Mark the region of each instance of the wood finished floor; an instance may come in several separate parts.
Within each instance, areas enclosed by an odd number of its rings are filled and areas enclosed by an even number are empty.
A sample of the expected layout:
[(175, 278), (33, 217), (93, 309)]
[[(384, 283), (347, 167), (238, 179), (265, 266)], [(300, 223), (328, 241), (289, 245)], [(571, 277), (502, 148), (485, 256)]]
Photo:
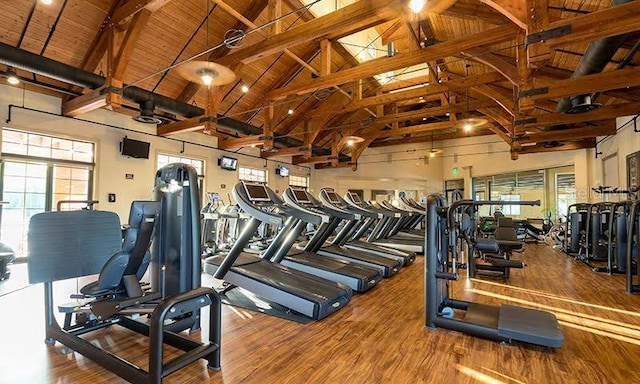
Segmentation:
[[(640, 296), (625, 294), (623, 276), (609, 276), (592, 272), (588, 267), (545, 245), (527, 245), (525, 257), (527, 269), (514, 271), (508, 285), (501, 279), (463, 279), (454, 286), (457, 297), (495, 304), (506, 302), (546, 309), (555, 313), (561, 322), (565, 337), (564, 347), (554, 351), (522, 344), (506, 345), (445, 330), (429, 330), (423, 327), (423, 258), (366, 294), (355, 297), (347, 307), (323, 321), (302, 325), (226, 306), (223, 311), (222, 371), (208, 371), (201, 362), (167, 377), (166, 383), (422, 383), (640, 383)], [(47, 346), (43, 343), (42, 287), (34, 286), (0, 298), (0, 383), (119, 383), (124, 381), (77, 353), (63, 355), (61, 345)], [(141, 365), (146, 363), (146, 340), (119, 328), (89, 334), (96, 343)], [(76, 289), (73, 282), (60, 290)]]

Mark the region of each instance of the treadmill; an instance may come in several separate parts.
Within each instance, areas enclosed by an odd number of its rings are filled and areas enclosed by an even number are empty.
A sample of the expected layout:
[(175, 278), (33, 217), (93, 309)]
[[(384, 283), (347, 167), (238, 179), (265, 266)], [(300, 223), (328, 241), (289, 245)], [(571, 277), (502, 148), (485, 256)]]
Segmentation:
[(262, 254), (262, 258), (285, 266), (289, 268), (305, 272), (347, 285), (355, 292), (364, 292), (376, 286), (382, 278), (382, 272), (378, 269), (328, 256), (324, 256), (302, 250), (291, 249), (295, 242), (305, 229), (307, 224), (322, 225), (322, 223), (329, 223), (332, 217), (326, 213), (310, 208), (291, 207), (278, 198), (267, 186), (271, 196), (276, 196), (272, 201), (273, 205), (289, 217), (285, 225), (274, 238), (269, 246)]
[(377, 245), (421, 254), (424, 253), (424, 240), (409, 239), (403, 238), (388, 238), (391, 234), (391, 232), (403, 215), (399, 212), (391, 211), (378, 206), (378, 207), (368, 204), (362, 201), (359, 196), (353, 193), (347, 192), (343, 198), (349, 205), (382, 215), (366, 238), (366, 241)]
[(232, 190), (232, 194), (240, 206), (251, 218), (229, 252), (225, 255), (212, 256), (204, 260), (204, 271), (218, 279), (223, 279), (234, 286), (241, 287), (255, 294), (316, 320), (322, 319), (344, 307), (351, 299), (352, 291), (348, 286), (272, 263), (255, 255), (243, 251), (261, 222), (282, 226), (288, 217), (278, 213), (269, 211), (273, 197), (278, 197), (260, 183), (239, 182)]
[(348, 211), (360, 216), (360, 220), (354, 220), (346, 223), (334, 238), (332, 244), (339, 245), (351, 249), (367, 252), (386, 257), (388, 257), (402, 261), (404, 267), (413, 264), (416, 256), (415, 252), (404, 251), (386, 247), (360, 240), (362, 236), (376, 219), (380, 218), (382, 214), (372, 212), (350, 205), (343, 199), (331, 188), (322, 188), (318, 197), (325, 206), (333, 207), (335, 209)]
[(322, 223), (316, 232), (306, 244), (303, 250), (323, 255), (357, 263), (378, 269), (382, 272), (383, 277), (391, 277), (401, 269), (402, 265), (401, 261), (389, 258), (351, 249), (328, 243), (325, 243), (338, 226), (342, 220), (355, 220), (355, 215), (350, 212), (336, 210), (325, 206), (305, 190), (289, 187), (282, 196), (289, 206), (302, 210), (314, 209), (326, 213), (332, 217), (328, 223)]
[(425, 208), (415, 205), (411, 200), (404, 197), (400, 197), (398, 203), (398, 208), (412, 213), (413, 215), (412, 219), (405, 225), (400, 229), (400, 233), (409, 236), (413, 236), (424, 240), (425, 233), (424, 229), (418, 228), (420, 224), (425, 221)]

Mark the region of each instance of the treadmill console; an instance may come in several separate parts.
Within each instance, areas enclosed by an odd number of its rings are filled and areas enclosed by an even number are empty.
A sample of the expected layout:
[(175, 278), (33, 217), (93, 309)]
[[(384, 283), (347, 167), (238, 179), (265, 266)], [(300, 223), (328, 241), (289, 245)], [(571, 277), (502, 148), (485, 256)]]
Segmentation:
[(327, 197), (330, 203), (337, 205), (341, 205), (341, 202), (339, 196), (333, 191), (325, 191)]
[(292, 189), (293, 194), (295, 199), (297, 203), (302, 204), (309, 204), (312, 202), (311, 201), (307, 195), (306, 191), (301, 189)]
[(260, 202), (271, 201), (271, 200), (264, 184), (251, 184), (243, 182), (243, 185), (249, 199), (253, 202)]
[(360, 195), (354, 194), (356, 193), (349, 192), (349, 194), (353, 202), (355, 202), (357, 204), (361, 204), (362, 202), (362, 201), (359, 196)]

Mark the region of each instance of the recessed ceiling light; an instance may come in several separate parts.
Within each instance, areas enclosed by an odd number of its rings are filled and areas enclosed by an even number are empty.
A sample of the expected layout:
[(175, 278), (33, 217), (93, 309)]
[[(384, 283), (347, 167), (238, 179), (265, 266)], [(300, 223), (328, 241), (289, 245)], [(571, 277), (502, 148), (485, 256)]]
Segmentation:
[(290, 108), (288, 110), (288, 114), (291, 115), (294, 113), (294, 110)]
[(53, 1), (51, 0), (40, 0), (41, 2), (42, 3), (46, 5), (51, 5)]
[(249, 91), (249, 87), (246, 85), (242, 85), (241, 90), (243, 93), (247, 93)]

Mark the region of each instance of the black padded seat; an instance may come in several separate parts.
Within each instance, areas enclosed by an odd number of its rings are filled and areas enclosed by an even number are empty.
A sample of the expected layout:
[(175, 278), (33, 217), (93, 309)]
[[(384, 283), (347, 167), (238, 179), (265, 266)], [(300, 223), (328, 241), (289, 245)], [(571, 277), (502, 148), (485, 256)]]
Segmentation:
[(114, 294), (121, 294), (127, 290), (123, 280), (125, 276), (135, 276), (138, 281), (142, 278), (150, 262), (150, 254), (149, 249), (153, 236), (156, 221), (160, 208), (159, 202), (151, 201), (134, 201), (131, 205), (129, 217), (129, 225), (123, 237), (122, 250), (109, 258), (102, 268), (97, 281), (87, 284), (79, 290), (82, 294), (93, 297)]

